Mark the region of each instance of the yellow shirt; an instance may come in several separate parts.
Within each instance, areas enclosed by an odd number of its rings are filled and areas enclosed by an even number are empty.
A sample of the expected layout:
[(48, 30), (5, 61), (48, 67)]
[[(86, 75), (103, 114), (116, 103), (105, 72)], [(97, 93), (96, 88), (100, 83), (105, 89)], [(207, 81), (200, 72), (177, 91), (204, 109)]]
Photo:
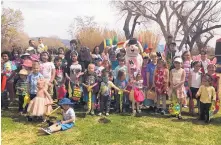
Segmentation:
[(212, 103), (212, 99), (214, 102), (216, 99), (216, 93), (214, 87), (212, 86), (207, 87), (203, 85), (201, 85), (197, 93), (198, 96), (200, 96), (200, 101), (203, 103)]

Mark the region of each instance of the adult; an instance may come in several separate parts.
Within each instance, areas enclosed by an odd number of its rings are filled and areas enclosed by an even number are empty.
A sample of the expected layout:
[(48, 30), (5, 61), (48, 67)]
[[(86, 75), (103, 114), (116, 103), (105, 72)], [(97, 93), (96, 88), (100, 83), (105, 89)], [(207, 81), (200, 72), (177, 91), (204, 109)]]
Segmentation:
[(86, 46), (82, 46), (80, 49), (79, 53), (77, 54), (79, 54), (78, 59), (79, 63), (82, 67), (82, 71), (84, 72), (88, 67), (88, 66), (91, 62), (91, 56), (90, 49), (87, 47)]
[(34, 40), (30, 39), (29, 42), (29, 47), (33, 47), (35, 50), (35, 54), (37, 51), (37, 47)]
[(70, 48), (67, 52), (66, 51), (65, 58), (67, 61), (68, 65), (71, 65), (72, 60), (71, 59), (71, 52), (74, 50), (78, 51), (77, 50), (77, 41), (78, 40), (74, 39), (70, 41)]
[(95, 64), (95, 59), (101, 59), (102, 60), (101, 54), (102, 52), (99, 47), (100, 46), (95, 46), (91, 54), (93, 64), (94, 62)]
[(39, 44), (37, 48), (37, 52), (40, 53), (47, 50), (43, 49), (46, 47), (44, 46), (42, 38), (38, 38), (38, 42)]

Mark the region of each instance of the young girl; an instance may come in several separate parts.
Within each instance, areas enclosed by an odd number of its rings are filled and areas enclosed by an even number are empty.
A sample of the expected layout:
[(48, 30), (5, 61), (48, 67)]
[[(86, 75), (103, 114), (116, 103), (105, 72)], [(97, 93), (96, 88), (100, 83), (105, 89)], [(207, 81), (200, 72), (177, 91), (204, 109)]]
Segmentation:
[[(184, 85), (185, 79), (185, 72), (183, 68), (182, 70), (182, 59), (179, 57), (178, 57), (174, 59), (174, 64), (175, 68), (171, 70), (170, 75), (170, 87), (172, 94), (172, 101), (175, 101), (177, 99), (179, 100), (177, 101), (180, 105), (180, 114), (178, 116), (179, 119), (182, 119), (181, 113), (182, 111), (182, 103), (185, 96), (184, 90), (185, 91)], [(173, 93), (174, 91), (174, 95)]]
[(145, 89), (147, 86), (147, 74), (146, 76), (147, 72), (147, 65), (149, 62), (149, 58), (147, 54), (146, 54), (144, 55), (143, 56), (143, 62), (142, 66), (141, 73), (143, 80), (143, 85)]
[(155, 90), (157, 94), (157, 109), (161, 108), (160, 107), (160, 101), (162, 98), (163, 109), (161, 110), (161, 114), (164, 115), (165, 115), (166, 111), (166, 97), (168, 85), (169, 79), (169, 70), (167, 68), (166, 62), (162, 59), (158, 59), (157, 64), (157, 66), (154, 73), (154, 82)]
[(207, 69), (209, 62), (210, 64), (210, 61), (207, 57), (207, 52), (205, 51), (201, 51), (201, 53), (199, 54), (201, 54), (202, 68), (201, 70), (203, 74), (205, 74), (209, 71)]
[(72, 64), (71, 64), (69, 68), (68, 66), (66, 73), (65, 72), (66, 78), (70, 81), (72, 92), (72, 98), (73, 96), (75, 87), (79, 86), (80, 77), (83, 73), (82, 72), (82, 68), (78, 61), (78, 53), (76, 51), (72, 51), (71, 56), (72, 60)]
[[(191, 70), (191, 65), (192, 61), (190, 52), (189, 51), (185, 51), (182, 56), (183, 62), (183, 69), (184, 69), (186, 74), (184, 86), (185, 86), (185, 93), (187, 94), (189, 86), (188, 83), (189, 74)], [(185, 108), (187, 107), (187, 101), (185, 96), (184, 101), (183, 103)]]
[(4, 76), (5, 75), (7, 77), (6, 90), (8, 91), (10, 99), (10, 102), (13, 102), (15, 99), (14, 81), (15, 74), (16, 74), (15, 72), (17, 69), (16, 65), (11, 61), (10, 62), (10, 58), (11, 56), (9, 51), (3, 51), (1, 54), (1, 56), (3, 60), (4, 64), (3, 63), (3, 68), (2, 72)]
[(30, 97), (31, 100), (36, 97), (37, 91), (37, 80), (43, 78), (44, 78), (42, 74), (38, 71), (40, 71), (40, 66), (39, 62), (33, 62), (32, 67), (32, 73), (30, 74), (29, 75), (27, 79), (28, 85), (28, 89)]
[[(94, 115), (94, 103), (96, 102), (96, 98), (94, 93), (93, 92), (93, 88), (97, 85), (96, 81), (97, 83), (97, 76), (95, 72), (95, 66), (94, 64), (90, 64), (88, 65), (88, 69), (85, 73), (82, 78), (82, 82), (84, 95), (84, 100), (87, 104), (88, 105), (88, 109), (87, 113), (91, 113), (89, 114)], [(91, 96), (91, 100), (89, 100), (89, 95), (90, 93), (88, 92), (92, 91)]]
[[(137, 111), (137, 113), (141, 113), (140, 105), (140, 101), (141, 103), (144, 99), (143, 86), (143, 80), (141, 74), (139, 72), (135, 72), (134, 77), (135, 75), (135, 78), (133, 82), (133, 86), (132, 84), (133, 87), (131, 92), (130, 93), (129, 98), (132, 103), (132, 112), (134, 115)], [(136, 104), (136, 108), (135, 110), (135, 106)]]
[(105, 113), (106, 111), (105, 115), (108, 116), (109, 116), (110, 107), (111, 99), (111, 88), (113, 88), (119, 91), (120, 89), (114, 85), (110, 80), (109, 82), (109, 72), (108, 72), (105, 70), (103, 70), (102, 73), (102, 80), (99, 92), (98, 93), (98, 94), (100, 98), (100, 113), (97, 115), (101, 116), (104, 111), (104, 107), (105, 109)]
[[(154, 52), (153, 51), (150, 55), (151, 62), (148, 64), (147, 65), (147, 75), (146, 73), (147, 77), (147, 89), (151, 89), (153, 86), (153, 77), (154, 73), (157, 63), (157, 54)], [(152, 110), (154, 105), (154, 100), (146, 99), (145, 99), (143, 103), (145, 106), (150, 106), (151, 111)]]
[(22, 109), (24, 109), (23, 106), (25, 94), (26, 96), (28, 92), (28, 84), (27, 79), (28, 71), (24, 69), (22, 69), (21, 71), (20, 69), (19, 75), (19, 79), (16, 84), (15, 89), (16, 87), (16, 94), (18, 95), (19, 101), (19, 110), (20, 114), (22, 114), (24, 110)]
[[(126, 78), (126, 72), (122, 70), (119, 70), (118, 73), (117, 77), (115, 81), (115, 85), (119, 88), (122, 89), (126, 89), (126, 88), (128, 84), (128, 82)], [(127, 94), (124, 93), (123, 95), (122, 102), (120, 102), (120, 96), (121, 98), (120, 94), (117, 93), (116, 98), (116, 113), (118, 113), (122, 110), (124, 112), (126, 112), (127, 104), (129, 103), (127, 103), (128, 101)], [(119, 107), (121, 107), (120, 103), (121, 105), (122, 103), (122, 108)]]
[(67, 67), (67, 60), (65, 58), (65, 52), (63, 47), (59, 47), (58, 50), (58, 57), (62, 58), (62, 67), (65, 68)]
[(114, 72), (114, 79), (116, 79), (118, 75), (119, 70), (123, 70), (124, 71), (126, 75), (126, 79), (128, 80), (129, 78), (128, 69), (126, 65), (125, 64), (125, 58), (124, 57), (120, 57), (118, 58), (119, 64), (115, 69)]
[(64, 85), (65, 81), (64, 68), (62, 66), (62, 58), (58, 57), (57, 56), (54, 60), (55, 64), (55, 79), (54, 81), (56, 93), (57, 98), (60, 99), (64, 97), (65, 96), (58, 96), (59, 93), (58, 92), (61, 87), (64, 87), (65, 83)]
[(205, 74), (202, 79), (203, 85), (201, 85), (196, 95), (196, 97), (200, 97), (200, 120), (205, 120), (206, 123), (209, 123), (210, 122), (209, 111), (210, 108), (212, 103), (215, 103), (216, 97), (216, 93), (214, 87), (212, 85), (212, 77), (210, 75), (206, 74)]
[(96, 58), (95, 61), (96, 66), (95, 67), (95, 71), (97, 75), (97, 76), (101, 77), (102, 73), (102, 71), (104, 68), (102, 65), (102, 61), (104, 61), (100, 58)]
[[(29, 115), (33, 116), (42, 117), (43, 121), (45, 121), (44, 119), (44, 115), (50, 113), (52, 111), (52, 107), (53, 101), (50, 95), (45, 88), (47, 84), (47, 81), (44, 79), (39, 79), (37, 83), (37, 86), (38, 90), (36, 96), (33, 100), (30, 101), (27, 111), (29, 114)], [(28, 118), (29, 120), (31, 119), (29, 118)]]
[(45, 87), (48, 87), (48, 92), (52, 97), (53, 93), (53, 83), (55, 76), (55, 67), (53, 62), (51, 62), (51, 58), (48, 52), (45, 51), (41, 53), (40, 56), (40, 71), (41, 73), (45, 79), (48, 85)]
[(208, 75), (210, 75), (213, 79), (212, 85), (215, 89), (217, 96), (216, 94), (217, 98), (215, 99), (219, 100), (220, 100), (220, 99), (218, 95), (219, 95), (220, 89), (219, 82), (220, 78), (215, 72), (216, 68), (215, 64), (211, 64), (213, 63), (209, 64), (207, 68), (208, 70)]
[(194, 112), (194, 108), (191, 108), (192, 107), (194, 107), (194, 104), (191, 104), (191, 101), (194, 101), (192, 100), (191, 99), (197, 99), (198, 113), (199, 111), (199, 99), (196, 98), (196, 94), (200, 87), (201, 83), (202, 75), (202, 71), (201, 73), (200, 69), (202, 65), (200, 61), (196, 61), (192, 63), (193, 67), (193, 70), (190, 71), (188, 81), (190, 92), (189, 92), (191, 96), (190, 99), (190, 103), (189, 105), (193, 105), (189, 108), (193, 109), (192, 112), (193, 114)]
[(41, 128), (41, 130), (50, 135), (51, 134), (58, 131), (62, 131), (72, 128), (75, 124), (75, 113), (73, 109), (74, 108), (70, 108), (72, 107), (70, 106), (74, 104), (69, 100), (71, 99), (65, 98), (63, 99), (59, 102), (59, 104), (62, 108), (62, 111), (63, 121), (59, 121), (56, 123), (52, 125), (47, 128)]
[(104, 59), (102, 64), (105, 69), (110, 72), (111, 70), (111, 65), (109, 61), (106, 59), (108, 58)]

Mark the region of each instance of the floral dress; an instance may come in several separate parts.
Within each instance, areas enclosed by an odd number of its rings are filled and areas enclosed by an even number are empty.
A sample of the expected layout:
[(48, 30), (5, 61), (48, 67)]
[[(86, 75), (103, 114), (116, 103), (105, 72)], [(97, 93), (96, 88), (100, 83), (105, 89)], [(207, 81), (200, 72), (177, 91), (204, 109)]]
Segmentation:
[(165, 69), (161, 68), (163, 69), (156, 69), (155, 76), (154, 75), (155, 83), (155, 89), (157, 94), (165, 94), (166, 93), (166, 89), (165, 84), (166, 83), (165, 80)]

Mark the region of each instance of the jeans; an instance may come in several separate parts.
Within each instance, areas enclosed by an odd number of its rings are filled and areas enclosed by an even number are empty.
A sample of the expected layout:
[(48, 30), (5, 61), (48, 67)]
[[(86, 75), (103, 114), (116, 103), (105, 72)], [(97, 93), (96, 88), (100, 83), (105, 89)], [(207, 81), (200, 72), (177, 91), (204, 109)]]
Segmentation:
[(211, 106), (211, 103), (204, 103), (200, 102), (200, 120), (210, 121), (209, 120), (209, 110)]
[(19, 101), (19, 112), (23, 111), (23, 109), (24, 99), (25, 95), (18, 95)]
[(107, 114), (108, 112), (109, 114), (111, 101), (111, 96), (109, 95), (106, 96), (102, 95), (100, 97), (100, 112), (104, 112), (104, 108)]

